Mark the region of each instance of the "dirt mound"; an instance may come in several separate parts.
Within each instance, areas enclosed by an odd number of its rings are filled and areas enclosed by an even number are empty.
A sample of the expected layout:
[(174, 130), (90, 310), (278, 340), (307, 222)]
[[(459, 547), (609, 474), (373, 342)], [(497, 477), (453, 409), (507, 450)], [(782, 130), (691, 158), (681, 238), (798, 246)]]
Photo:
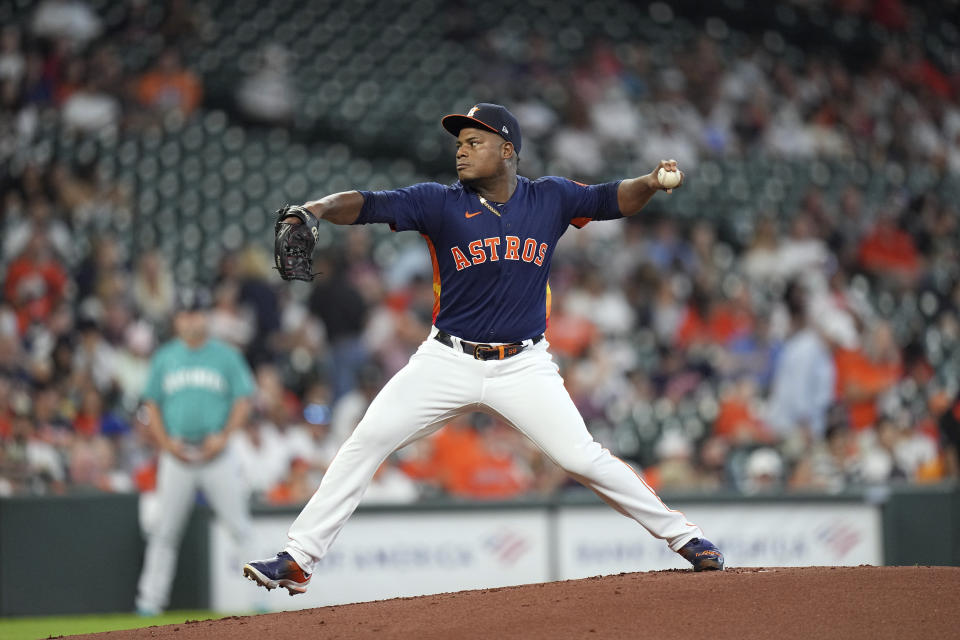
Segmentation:
[(265, 638), (457, 640), (503, 638), (555, 640), (594, 638), (709, 638), (718, 640), (775, 637), (779, 640), (819, 638), (867, 639), (888, 638), (960, 638), (953, 599), (960, 591), (960, 567), (866, 567), (736, 568), (720, 573), (695, 573), (679, 570), (626, 574), (569, 581), (461, 592), (181, 624), (75, 637), (197, 640)]

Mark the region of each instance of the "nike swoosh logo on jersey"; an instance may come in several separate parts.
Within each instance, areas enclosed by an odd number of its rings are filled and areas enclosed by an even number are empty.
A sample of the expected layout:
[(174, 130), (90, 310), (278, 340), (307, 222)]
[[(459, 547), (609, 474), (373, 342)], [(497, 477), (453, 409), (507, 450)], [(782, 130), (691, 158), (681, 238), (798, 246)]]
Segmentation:
[(471, 213), (466, 211), (465, 212), (465, 217), (467, 218), (471, 218), (475, 216), (479, 215), (483, 212), (479, 211)]

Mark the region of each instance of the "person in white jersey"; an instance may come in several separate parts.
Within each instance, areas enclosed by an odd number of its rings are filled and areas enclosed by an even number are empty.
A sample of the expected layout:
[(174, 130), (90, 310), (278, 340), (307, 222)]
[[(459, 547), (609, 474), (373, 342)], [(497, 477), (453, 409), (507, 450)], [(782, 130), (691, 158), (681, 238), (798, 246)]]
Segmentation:
[[(692, 563), (694, 570), (722, 570), (723, 555), (684, 514), (667, 507), (637, 472), (595, 442), (563, 384), (544, 337), (550, 309), (549, 268), (557, 241), (570, 226), (579, 228), (594, 220), (613, 220), (638, 213), (659, 190), (670, 191), (658, 179), (658, 171), (678, 172), (676, 160), (662, 161), (649, 175), (590, 186), (564, 178), (547, 177), (532, 181), (516, 174), (522, 139), (518, 122), (504, 106), (481, 102), (464, 114), (444, 117), (441, 125), (456, 138), (455, 162), (459, 180), (448, 186), (427, 182), (392, 191), (348, 191), (280, 211), (276, 234), (281, 239), (295, 224), (306, 224), (315, 232), (318, 218), (336, 224), (388, 223), (395, 231), (414, 230), (424, 236), (433, 262), (433, 329), (409, 362), (384, 386), (331, 464), (320, 485), (289, 530), (286, 546), (276, 557), (245, 564), (244, 575), (268, 589), (285, 587), (292, 595), (306, 590), (311, 574), (357, 506), (375, 471), (391, 452), (434, 432), (457, 415), (477, 411), (492, 413), (524, 434), (569, 474)], [(283, 276), (286, 256), (277, 254), (277, 262)]]

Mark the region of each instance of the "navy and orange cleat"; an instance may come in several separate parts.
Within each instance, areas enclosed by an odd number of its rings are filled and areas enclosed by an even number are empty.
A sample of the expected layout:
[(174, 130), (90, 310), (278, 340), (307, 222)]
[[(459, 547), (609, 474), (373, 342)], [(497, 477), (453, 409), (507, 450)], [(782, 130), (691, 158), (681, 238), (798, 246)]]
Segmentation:
[(695, 571), (723, 570), (724, 566), (724, 559), (723, 555), (717, 547), (712, 543), (704, 538), (694, 538), (676, 552), (691, 563)]
[(285, 587), (291, 596), (306, 592), (311, 576), (305, 572), (287, 552), (283, 551), (279, 553), (273, 558), (251, 562), (244, 565), (243, 570), (244, 576), (269, 590), (279, 587)]

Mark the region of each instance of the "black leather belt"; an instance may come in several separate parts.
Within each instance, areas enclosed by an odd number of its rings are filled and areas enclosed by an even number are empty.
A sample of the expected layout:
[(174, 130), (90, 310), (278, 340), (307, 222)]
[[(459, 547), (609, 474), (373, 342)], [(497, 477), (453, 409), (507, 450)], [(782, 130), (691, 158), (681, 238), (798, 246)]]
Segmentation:
[[(527, 347), (521, 342), (517, 342), (500, 345), (495, 345), (480, 343), (474, 343), (460, 340), (461, 347), (464, 352), (479, 360), (501, 360), (518, 354)], [(451, 335), (439, 329), (434, 338), (446, 346), (454, 348), (454, 343)], [(532, 338), (531, 345), (535, 345), (544, 338), (542, 334)]]

